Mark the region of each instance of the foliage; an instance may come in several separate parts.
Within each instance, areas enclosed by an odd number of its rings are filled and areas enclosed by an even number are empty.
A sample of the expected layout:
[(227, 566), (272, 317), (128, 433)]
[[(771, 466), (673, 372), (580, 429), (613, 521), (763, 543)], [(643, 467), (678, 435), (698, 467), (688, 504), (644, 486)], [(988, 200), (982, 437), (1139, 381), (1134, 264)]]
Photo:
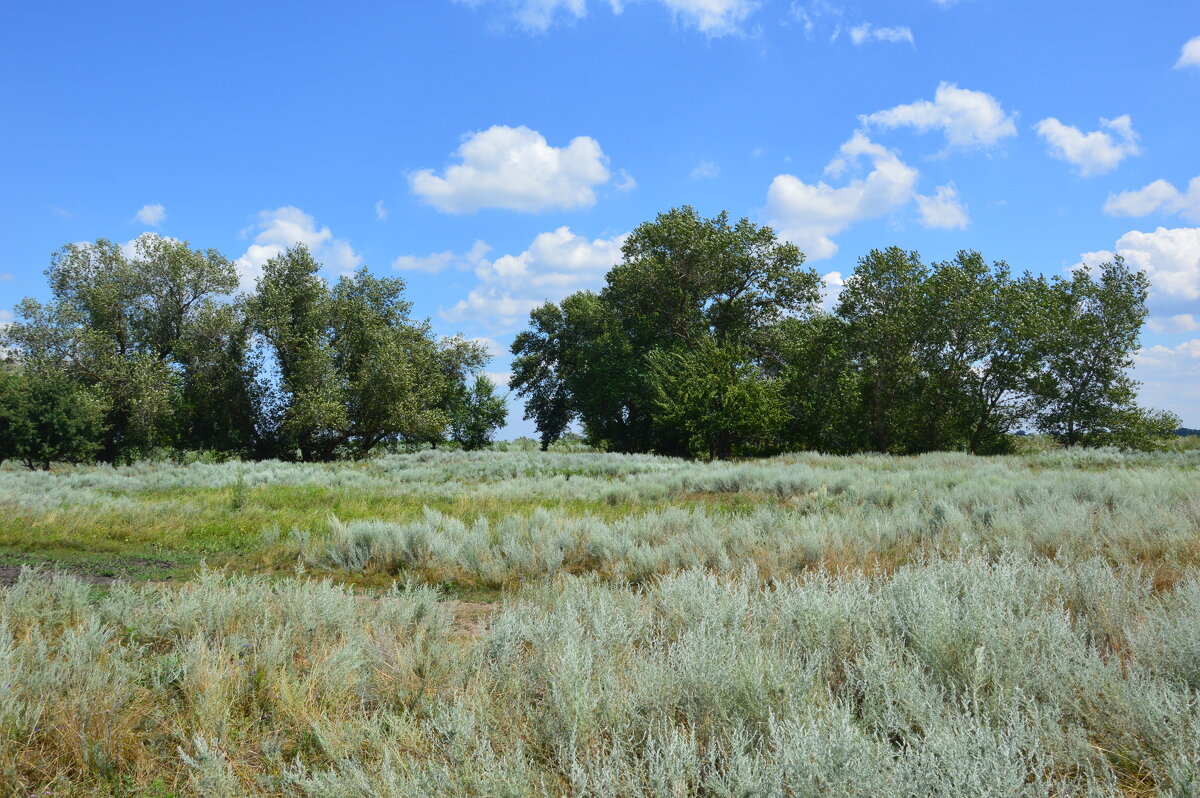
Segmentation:
[[(943, 450), (996, 454), (1012, 451), (1012, 433), (1031, 426), (1066, 443), (1144, 448), (1162, 445), (1173, 416), (1136, 407), (1136, 385), (1128, 372), (1145, 312), (1147, 278), (1119, 260), (1099, 267), (1099, 278), (1082, 269), (1067, 280), (1015, 275), (1005, 262), (988, 263), (979, 253), (963, 250), (952, 260), (926, 266), (917, 253), (894, 248), (870, 251), (846, 280), (831, 313), (814, 311), (817, 281), (793, 247), (775, 242), (773, 232), (744, 221), (732, 226), (724, 215), (706, 221), (687, 207), (664, 214), (632, 233), (600, 294), (582, 292), (534, 310), (530, 328), (515, 339), (512, 387), (526, 399), (526, 417), (535, 420), (544, 448), (578, 421), (590, 443), (610, 450), (715, 456), (792, 448), (845, 453), (868, 450), (904, 454)], [(739, 401), (718, 400), (714, 353), (734, 351), (742, 370), (724, 367), (726, 385), (739, 385)], [(763, 415), (751, 423), (750, 406)]]
[(0, 360), (0, 460), (17, 459), (31, 469), (40, 468), (48, 471), (54, 462), (78, 463), (92, 459), (97, 451), (104, 428), (104, 404), (94, 391), (79, 385), (60, 372), (38, 368), (13, 368)]
[[(532, 311), (530, 330), (519, 334), (513, 344), (513, 377), (509, 385), (526, 400), (526, 418), (534, 419), (545, 447), (564, 433), (574, 419), (580, 421), (590, 444), (622, 451), (680, 453), (703, 449), (714, 454), (751, 442), (738, 439), (706, 449), (693, 432), (665, 419), (661, 379), (655, 376), (652, 361), (662, 361), (662, 352), (675, 352), (685, 358), (704, 358), (695, 353), (706, 347), (715, 353), (734, 346), (744, 361), (756, 364), (766, 355), (771, 330), (785, 318), (810, 313), (818, 297), (819, 277), (803, 265), (803, 256), (793, 245), (778, 241), (773, 230), (743, 219), (733, 224), (725, 213), (706, 220), (689, 206), (667, 212), (633, 230), (622, 246), (622, 261), (611, 270), (601, 293), (580, 292)], [(722, 423), (736, 439), (745, 419)], [(763, 392), (744, 383), (743, 387), (758, 395)]]
[(507, 421), (507, 396), (497, 395), (495, 385), (486, 375), (479, 375), (471, 387), (458, 386), (450, 414), (451, 439), (467, 452), (491, 446), (495, 434)]
[(179, 350), (201, 318), (211, 315), (215, 297), (235, 289), (236, 277), (233, 265), (218, 252), (193, 250), (186, 243), (146, 234), (134, 241), (131, 253), (102, 238), (93, 244), (69, 244), (56, 252), (46, 273), (53, 299), (47, 305), (28, 298), (17, 306), (17, 319), (6, 333), (7, 342), (18, 350), (21, 361), (37, 367), (58, 369), (103, 397), (107, 409), (99, 456), (105, 462), (128, 461), (172, 440), (172, 406), (182, 367)]
[(653, 350), (648, 356), (649, 380), (655, 390), (656, 423), (671, 429), (686, 442), (690, 455), (726, 459), (735, 453), (746, 454), (771, 447), (783, 418), (782, 402), (778, 383), (765, 379), (745, 347), (734, 344), (719, 344), (706, 337), (696, 348), (682, 351)]

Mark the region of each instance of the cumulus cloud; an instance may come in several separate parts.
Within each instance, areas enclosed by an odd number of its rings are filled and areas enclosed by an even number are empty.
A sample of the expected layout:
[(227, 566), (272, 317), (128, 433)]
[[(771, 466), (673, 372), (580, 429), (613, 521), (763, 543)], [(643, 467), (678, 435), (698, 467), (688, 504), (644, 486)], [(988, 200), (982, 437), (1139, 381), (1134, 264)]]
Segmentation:
[(1188, 67), (1200, 67), (1200, 36), (1195, 36), (1183, 45), (1180, 56), (1174, 67), (1177, 69)]
[(390, 216), (390, 211), (386, 206), (383, 200), (377, 200), (374, 206), (374, 209), (377, 220), (384, 221)]
[(262, 266), (269, 259), (283, 253), (287, 249), (298, 244), (305, 244), (319, 262), (339, 272), (347, 272), (363, 264), (363, 259), (346, 240), (335, 238), (327, 226), (319, 227), (312, 216), (293, 206), (285, 206), (277, 209), (258, 212), (255, 224), (243, 231), (243, 235), (254, 234), (253, 241), (244, 254), (235, 261), (243, 289), (252, 288), (262, 272)]
[(1007, 113), (996, 98), (984, 92), (962, 89), (952, 83), (943, 82), (936, 88), (934, 101), (923, 100), (860, 116), (860, 121), (865, 127), (887, 128), (910, 127), (922, 132), (941, 129), (949, 147), (962, 149), (992, 146), (1004, 138), (1016, 135), (1015, 115)]
[[(747, 19), (759, 6), (758, 0), (656, 0), (660, 5), (666, 8), (679, 23), (712, 38), (740, 34)], [(587, 0), (456, 0), (473, 8), (488, 5), (496, 7), (515, 24), (528, 32), (544, 33), (557, 24), (576, 22), (586, 16), (589, 8)], [(614, 14), (620, 14), (624, 8), (623, 0), (610, 0), (607, 4)]]
[(720, 168), (716, 163), (709, 161), (702, 161), (691, 171), (691, 179), (705, 179), (718, 177), (720, 173)]
[(759, 3), (752, 0), (658, 0), (682, 23), (710, 37), (718, 37), (741, 33), (743, 25), (752, 12), (757, 9)]
[(447, 251), (421, 256), (404, 255), (395, 259), (392, 264), (393, 269), (404, 271), (418, 271), (433, 274), (440, 272), (449, 267), (463, 270), (475, 268), (486, 261), (486, 256), (491, 247), (481, 240), (477, 240), (469, 251), (461, 254)]
[(524, 126), (514, 128), (499, 125), (467, 136), (455, 154), (460, 162), (447, 167), (441, 176), (429, 168), (409, 175), (412, 191), (438, 210), (450, 213), (469, 213), (484, 208), (498, 208), (531, 212), (592, 206), (596, 199), (593, 187), (609, 181), (608, 159), (594, 139), (584, 136), (573, 138), (566, 147), (552, 147), (541, 134)]
[(1158, 345), (1140, 349), (1134, 356), (1133, 376), (1143, 383), (1139, 399), (1148, 406), (1173, 411), (1182, 418), (1184, 425), (1194, 427), (1200, 424), (1197, 408), (1200, 408), (1200, 339), (1192, 339), (1173, 346)]
[(797, 244), (811, 260), (831, 257), (839, 249), (831, 238), (859, 220), (884, 216), (912, 200), (918, 172), (901, 161), (894, 152), (872, 141), (862, 133), (856, 133), (840, 147), (839, 155), (826, 167), (825, 174), (837, 178), (855, 166), (865, 157), (873, 167), (865, 176), (852, 179), (844, 186), (834, 187), (823, 181), (811, 185), (790, 174), (776, 175), (768, 191), (767, 208), (771, 223), (783, 237)]
[(621, 259), (621, 248), (626, 236), (589, 240), (564, 226), (552, 231), (539, 234), (527, 249), (516, 255), (504, 255), (493, 260), (481, 260), (474, 269), (479, 282), (464, 299), (449, 308), (440, 309), (439, 314), (446, 321), (473, 321), (495, 329), (513, 328), (535, 307), (548, 300), (557, 300), (576, 290), (598, 286), (606, 272)]
[(1200, 221), (1200, 176), (1191, 179), (1186, 192), (1181, 192), (1171, 183), (1162, 179), (1154, 181), (1140, 189), (1110, 194), (1104, 206), (1104, 210), (1108, 215), (1138, 217), (1145, 216), (1157, 211), (1176, 213), (1194, 221)]
[(1046, 141), (1050, 156), (1074, 165), (1079, 175), (1086, 177), (1103, 174), (1113, 170), (1127, 157), (1140, 154), (1137, 135), (1133, 130), (1129, 115), (1123, 115), (1111, 120), (1101, 118), (1100, 123), (1101, 129), (1086, 133), (1076, 127), (1067, 125), (1052, 117), (1039, 121), (1033, 129)]
[(962, 203), (955, 185), (951, 183), (937, 188), (934, 195), (915, 195), (923, 225), (930, 228), (947, 229), (965, 229), (970, 221), (966, 206)]
[(870, 23), (864, 23), (850, 29), (850, 37), (853, 44), (858, 45), (874, 41), (878, 42), (897, 43), (906, 42), (914, 45), (914, 38), (910, 29), (906, 26), (885, 27), (881, 26), (875, 26)]
[(165, 219), (167, 214), (163, 205), (159, 204), (148, 204), (141, 207), (136, 213), (134, 217), (134, 221), (148, 226), (155, 227), (159, 226)]
[(1083, 253), (1082, 264), (1090, 266), (1109, 260), (1116, 254), (1123, 256), (1129, 264), (1146, 272), (1152, 283), (1152, 298), (1157, 304), (1167, 306), (1200, 299), (1200, 228), (1158, 228), (1152, 232), (1129, 231), (1116, 242), (1115, 252), (1106, 250)]
[(1175, 333), (1192, 332), (1200, 330), (1200, 322), (1191, 313), (1182, 313), (1167, 317), (1153, 316), (1147, 319), (1146, 325), (1151, 331), (1161, 333)]

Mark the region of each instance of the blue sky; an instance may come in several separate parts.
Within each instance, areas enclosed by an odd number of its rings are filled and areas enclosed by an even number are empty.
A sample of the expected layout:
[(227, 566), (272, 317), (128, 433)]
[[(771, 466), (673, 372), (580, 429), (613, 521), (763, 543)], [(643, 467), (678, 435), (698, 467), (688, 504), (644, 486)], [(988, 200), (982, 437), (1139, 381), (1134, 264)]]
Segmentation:
[[(125, 242), (148, 230), (237, 257), (247, 283), (269, 255), (298, 240), (313, 246), (333, 275), (361, 264), (406, 278), (418, 314), (431, 317), (438, 331), (490, 339), (498, 354), (490, 370), (505, 375), (508, 345), (532, 305), (600, 284), (625, 233), (657, 212), (685, 203), (769, 223), (800, 245), (833, 288), (867, 249), (897, 244), (936, 262), (966, 247), (1022, 270), (1053, 274), (1120, 252), (1150, 273), (1155, 288), (1137, 369), (1146, 403), (1177, 411), (1191, 427), (1200, 422), (1200, 3), (995, 0), (909, 0), (903, 3), (765, 0), (426, 0), (410, 3), (8, 3), (0, 13), (0, 97), (6, 122), (0, 129), (0, 323), (21, 296), (45, 296), (44, 270), (55, 247), (100, 236)], [(516, 407), (507, 435), (531, 432)]]

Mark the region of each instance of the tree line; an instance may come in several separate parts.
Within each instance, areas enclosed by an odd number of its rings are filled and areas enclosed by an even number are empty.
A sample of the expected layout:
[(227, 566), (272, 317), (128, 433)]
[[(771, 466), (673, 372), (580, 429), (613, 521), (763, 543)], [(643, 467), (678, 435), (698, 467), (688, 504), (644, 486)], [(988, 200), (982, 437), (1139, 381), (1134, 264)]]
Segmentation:
[(31, 468), (49, 468), (52, 462), (128, 463), (160, 451), (203, 451), (225, 456), (323, 461), (364, 455), (382, 446), (436, 445), (450, 440), (467, 449), (486, 446), (506, 419), (506, 402), (482, 371), (489, 358), (483, 346), (462, 337), (435, 337), (428, 322), (412, 318), (402, 279), (375, 277), (365, 267), (330, 284), (319, 275), (320, 265), (306, 248), (298, 245), (267, 261), (254, 293), (239, 293), (236, 266), (217, 251), (192, 249), (187, 243), (146, 234), (134, 242), (130, 252), (107, 240), (68, 245), (56, 252), (46, 273), (52, 298), (45, 303), (25, 298), (15, 309), (15, 321), (2, 333), (6, 354), (0, 365), (0, 459), (19, 459)]
[(988, 455), (1012, 450), (1014, 432), (1041, 432), (1066, 445), (1150, 446), (1180, 425), (1177, 416), (1139, 407), (1130, 368), (1146, 313), (1149, 281), (1121, 259), (1053, 278), (1014, 271), (1003, 261), (988, 262), (978, 252), (962, 251), (953, 259), (926, 265), (917, 253), (891, 247), (862, 256), (829, 310), (821, 306), (823, 282), (794, 245), (778, 240), (772, 229), (722, 214), (707, 219), (685, 205), (635, 228), (599, 292), (581, 291), (535, 309), (513, 344), (513, 388), (526, 402), (526, 418), (535, 421), (543, 448), (578, 424), (590, 444), (612, 450), (723, 458), (799, 449), (836, 453), (873, 451), (906, 454), (952, 449)]

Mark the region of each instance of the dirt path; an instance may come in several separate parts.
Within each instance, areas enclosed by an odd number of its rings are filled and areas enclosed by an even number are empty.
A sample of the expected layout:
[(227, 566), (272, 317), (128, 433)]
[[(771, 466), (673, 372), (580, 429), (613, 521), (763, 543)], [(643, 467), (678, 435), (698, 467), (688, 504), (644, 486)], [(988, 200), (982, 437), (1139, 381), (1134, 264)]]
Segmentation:
[(51, 559), (20, 555), (4, 554), (0, 556), (0, 588), (15, 585), (24, 567), (38, 568), (46, 575), (68, 575), (87, 583), (97, 585), (109, 585), (118, 580), (131, 581), (163, 581), (173, 578), (162, 573), (179, 567), (179, 563), (159, 559), (135, 557), (124, 557), (76, 562), (67, 562)]

